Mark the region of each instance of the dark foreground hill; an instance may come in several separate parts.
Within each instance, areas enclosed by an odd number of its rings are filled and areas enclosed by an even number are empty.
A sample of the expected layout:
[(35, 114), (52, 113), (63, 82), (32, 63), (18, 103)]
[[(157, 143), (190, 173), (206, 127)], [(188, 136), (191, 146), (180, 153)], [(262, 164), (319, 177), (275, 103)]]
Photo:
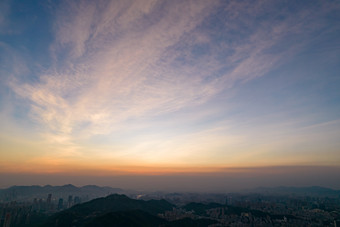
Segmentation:
[(110, 226), (123, 226), (121, 227), (138, 226), (205, 226), (215, 223), (214, 221), (206, 219), (198, 220), (187, 219), (170, 222), (157, 216), (157, 215), (171, 210), (176, 206), (164, 200), (151, 200), (147, 201), (131, 199), (124, 195), (113, 194), (104, 198), (95, 199), (86, 203), (80, 204), (51, 216), (41, 227), (90, 227), (99, 226), (103, 227)]
[(148, 201), (131, 199), (125, 195), (114, 194), (103, 198), (98, 198), (83, 204), (77, 205), (66, 211), (69, 212), (79, 213), (83, 214), (88, 215), (94, 212), (106, 212), (136, 210), (142, 210), (154, 215), (157, 215), (158, 213), (162, 213), (168, 210), (172, 210), (175, 206), (165, 200), (150, 200)]

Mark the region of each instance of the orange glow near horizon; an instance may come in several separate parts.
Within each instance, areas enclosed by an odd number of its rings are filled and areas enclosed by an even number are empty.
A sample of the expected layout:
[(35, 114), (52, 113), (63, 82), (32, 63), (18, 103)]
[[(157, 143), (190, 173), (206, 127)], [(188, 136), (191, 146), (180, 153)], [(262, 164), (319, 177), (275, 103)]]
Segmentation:
[(237, 173), (238, 174), (250, 174), (286, 173), (293, 172), (299, 169), (318, 168), (323, 168), (328, 166), (330, 168), (337, 168), (337, 165), (328, 165), (326, 166), (321, 164), (305, 165), (255, 165), (251, 166), (247, 165), (241, 166), (191, 165), (193, 166), (179, 165), (171, 165), (167, 166), (159, 165), (123, 165), (111, 164), (113, 165), (88, 163), (89, 164), (69, 163), (71, 162), (66, 163), (50, 160), (46, 160), (39, 163), (27, 163), (24, 165), (20, 165), (16, 164), (6, 165), (0, 162), (0, 172), (14, 174), (57, 174), (79, 176), (140, 176), (165, 176), (169, 175), (174, 176), (178, 175), (215, 176), (226, 174), (228, 175)]
[(84, 0), (76, 3), (72, 1), (38, 1), (4, 1), (0, 6), (0, 174), (53, 174), (89, 176), (128, 176), (213, 175), (254, 173), (263, 175), (283, 171), (288, 172), (293, 167), (340, 167), (340, 117), (339, 36), (340, 4), (334, 1), (300, 3), (268, 1), (172, 1), (140, 0), (88, 1)]

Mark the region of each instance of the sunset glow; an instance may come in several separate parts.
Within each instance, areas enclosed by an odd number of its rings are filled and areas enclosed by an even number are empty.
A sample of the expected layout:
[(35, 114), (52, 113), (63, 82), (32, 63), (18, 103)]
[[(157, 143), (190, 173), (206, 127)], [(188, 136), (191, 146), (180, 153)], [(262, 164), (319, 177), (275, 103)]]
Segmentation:
[(285, 167), (286, 172), (290, 166), (297, 168), (340, 168), (340, 5), (338, 1), (189, 1), (160, 1), (154, 0), (132, 1), (27, 1), (4, 0), (0, 5), (0, 174), (54, 174), (82, 176), (167, 175), (216, 175), (246, 172), (262, 174), (266, 168)]

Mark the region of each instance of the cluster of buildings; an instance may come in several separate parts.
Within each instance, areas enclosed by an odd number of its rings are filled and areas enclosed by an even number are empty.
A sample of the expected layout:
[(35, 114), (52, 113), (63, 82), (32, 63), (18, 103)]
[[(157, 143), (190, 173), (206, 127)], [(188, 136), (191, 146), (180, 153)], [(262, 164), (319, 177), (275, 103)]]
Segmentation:
[(62, 210), (68, 208), (72, 207), (74, 205), (81, 203), (81, 198), (78, 196), (73, 197), (72, 195), (69, 195), (67, 200), (64, 200), (64, 198), (59, 198), (58, 200), (54, 199), (52, 199), (52, 194), (48, 194), (48, 196), (46, 200), (34, 198), (33, 200), (32, 209), (34, 211), (46, 212), (50, 212), (54, 213), (54, 212)]
[[(217, 221), (210, 227), (227, 226), (321, 226), (340, 227), (340, 195), (335, 197), (317, 196), (272, 195), (252, 194), (245, 195), (237, 194), (214, 194), (174, 193), (150, 193), (152, 194), (134, 195), (138, 199), (165, 199), (177, 205), (177, 208), (158, 215), (169, 221), (179, 220), (184, 218), (199, 219), (206, 218)], [(38, 223), (54, 213), (71, 207), (82, 202), (89, 200), (88, 197), (67, 195), (54, 197), (50, 193), (44, 198), (31, 198), (30, 201), (22, 201), (0, 202), (0, 227), (6, 227), (35, 226), (31, 223)], [(191, 202), (195, 202), (200, 208), (200, 212), (195, 212), (195, 205), (189, 206), (185, 205)]]
[(196, 216), (193, 211), (187, 211), (181, 208), (173, 208), (173, 210), (171, 211), (167, 211), (163, 214), (159, 214), (158, 216), (167, 220), (168, 221), (172, 221), (187, 218), (195, 219), (196, 217)]
[(46, 217), (58, 211), (69, 208), (77, 204), (81, 203), (81, 199), (79, 196), (75, 196), (69, 195), (65, 201), (64, 198), (54, 199), (51, 194), (48, 194), (46, 199), (38, 198), (34, 198), (32, 202), (21, 202), (11, 201), (13, 202), (0, 203), (0, 227), (22, 226), (26, 226), (31, 224), (38, 220), (42, 220)]
[(224, 207), (222, 208), (218, 208), (207, 210), (207, 216), (212, 219), (218, 221), (218, 224), (212, 226), (286, 226), (333, 226), (337, 226), (338, 221), (333, 218), (327, 215), (320, 215), (316, 218), (314, 215), (300, 216), (296, 214), (292, 215), (282, 214), (271, 214), (267, 213), (264, 215), (259, 215), (252, 211), (242, 212), (239, 214), (232, 214), (228, 213), (228, 207)]
[(194, 219), (208, 218), (216, 221), (217, 223), (210, 226), (268, 226), (321, 226), (340, 227), (340, 198), (316, 197), (311, 197), (269, 196), (265, 197), (261, 195), (250, 195), (246, 196), (228, 196), (226, 200), (226, 204), (216, 207), (210, 209), (208, 204), (204, 213), (197, 214), (194, 210), (187, 210), (174, 208), (173, 211), (168, 211), (159, 216), (170, 221), (177, 220), (188, 217)]

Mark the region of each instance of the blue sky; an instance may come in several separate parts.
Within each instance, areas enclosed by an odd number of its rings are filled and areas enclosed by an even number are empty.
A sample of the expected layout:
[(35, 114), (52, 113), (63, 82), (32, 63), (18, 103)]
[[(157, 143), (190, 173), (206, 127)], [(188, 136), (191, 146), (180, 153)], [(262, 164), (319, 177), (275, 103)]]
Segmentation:
[(154, 0), (136, 1), (4, 1), (0, 2), (0, 143), (0, 170), (5, 173), (62, 174), (73, 172), (79, 174), (95, 172), (100, 175), (193, 173), (200, 172), (218, 173), (226, 168), (240, 168), (278, 166), (316, 166), (339, 167), (340, 161), (340, 57), (339, 50), (340, 44), (339, 1), (158, 1)]

